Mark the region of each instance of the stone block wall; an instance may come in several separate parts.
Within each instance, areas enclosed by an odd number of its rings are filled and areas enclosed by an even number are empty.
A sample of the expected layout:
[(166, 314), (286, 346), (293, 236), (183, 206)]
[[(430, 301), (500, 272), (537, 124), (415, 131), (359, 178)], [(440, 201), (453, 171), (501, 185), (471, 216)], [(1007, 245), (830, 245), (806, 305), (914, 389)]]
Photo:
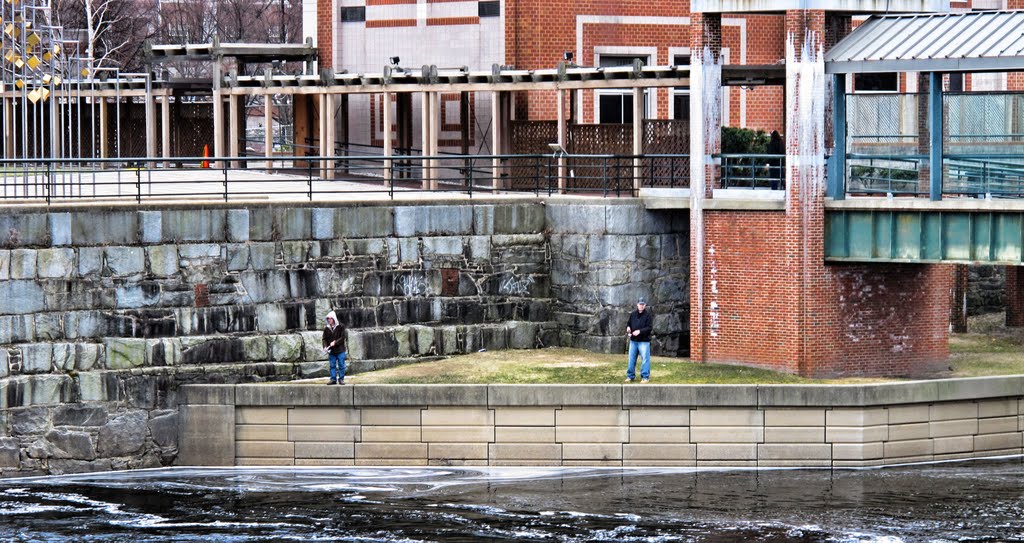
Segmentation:
[(559, 326), (561, 344), (601, 352), (621, 353), (627, 350), (625, 330), (629, 312), (633, 310), (638, 297), (645, 297), (655, 318), (652, 345), (654, 354), (673, 356), (688, 356), (690, 347), (689, 324), (689, 268), (690, 240), (688, 215), (668, 212), (651, 212), (634, 205), (585, 205), (549, 202), (546, 209), (551, 251), (551, 288), (553, 300), (553, 315)]
[(1024, 377), (1004, 377), (841, 387), (802, 386), (472, 385), (454, 386), (368, 385), (340, 388), (292, 384), (188, 387), (188, 406), (198, 422), (182, 424), (182, 440), (202, 423), (234, 428), (211, 439), (191, 440), (178, 460), (184, 465), (447, 465), (535, 466), (856, 467), (1016, 455), (1024, 453)]
[[(237, 383), (288, 380), (326, 375), (326, 359), (319, 346), (324, 314), (333, 309), (347, 326), (351, 372), (485, 349), (526, 349), (566, 344), (616, 352), (626, 316), (638, 291), (648, 296), (658, 314), (659, 353), (683, 353), (686, 302), (672, 285), (685, 282), (686, 264), (678, 262), (686, 236), (670, 219), (644, 211), (637, 202), (578, 201), (579, 212), (552, 213), (542, 200), (403, 205), (366, 203), (330, 207), (257, 204), (12, 208), (0, 213), (0, 438), (8, 459), (0, 462), (2, 472), (49, 473), (166, 464), (174, 459), (178, 445), (164, 436), (165, 417), (177, 415), (177, 388), (184, 383)], [(131, 451), (100, 448), (101, 429), (124, 417), (136, 422)], [(72, 425), (58, 410), (75, 405), (103, 412), (102, 424)], [(559, 269), (559, 285), (552, 285), (552, 267)], [(582, 223), (581, 217), (595, 217), (599, 224)], [(13, 423), (30, 417), (34, 424)]]

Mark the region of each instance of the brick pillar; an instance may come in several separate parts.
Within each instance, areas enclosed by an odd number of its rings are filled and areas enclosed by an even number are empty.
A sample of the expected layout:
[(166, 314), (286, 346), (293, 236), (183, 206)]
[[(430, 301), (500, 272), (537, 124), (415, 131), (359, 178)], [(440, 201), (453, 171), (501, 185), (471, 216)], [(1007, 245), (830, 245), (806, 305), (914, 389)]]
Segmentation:
[(317, 0), (317, 37), (318, 59), (320, 69), (330, 68), (334, 69), (333, 60), (334, 28), (335, 14), (332, 9), (332, 0)]
[[(967, 333), (967, 300), (968, 280), (969, 270), (967, 265), (957, 264), (953, 266), (954, 273), (953, 286), (951, 290), (950, 310), (950, 321), (951, 331), (958, 333)], [(1013, 267), (1007, 267), (1008, 270)]]
[(1006, 327), (1020, 327), (1024, 326), (1024, 267), (1020, 266), (1006, 266), (1005, 272), (1006, 298)]
[(722, 28), (720, 14), (693, 13), (691, 17), (690, 37), (691, 53), (691, 88), (698, 90), (691, 95), (690, 188), (691, 208), (690, 215), (691, 225), (690, 266), (691, 278), (690, 345), (691, 359), (701, 361), (707, 360), (708, 342), (717, 338), (720, 325), (720, 313), (717, 298), (717, 279), (713, 276), (717, 267), (714, 261), (714, 246), (706, 244), (706, 225), (702, 203), (713, 194), (713, 190), (718, 183), (718, 170), (711, 156), (721, 151), (721, 135), (722, 109), (728, 105), (722, 103), (721, 66)]

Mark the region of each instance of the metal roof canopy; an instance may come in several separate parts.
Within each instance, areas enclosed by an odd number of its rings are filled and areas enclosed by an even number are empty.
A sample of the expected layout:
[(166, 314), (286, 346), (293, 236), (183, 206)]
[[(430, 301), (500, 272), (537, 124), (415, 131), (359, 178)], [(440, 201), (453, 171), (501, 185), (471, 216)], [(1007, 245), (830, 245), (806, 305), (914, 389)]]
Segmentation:
[(1024, 71), (1024, 11), (987, 11), (979, 12), (872, 16), (825, 54), (825, 72), (834, 74), (905, 71), (910, 72), (955, 72)]

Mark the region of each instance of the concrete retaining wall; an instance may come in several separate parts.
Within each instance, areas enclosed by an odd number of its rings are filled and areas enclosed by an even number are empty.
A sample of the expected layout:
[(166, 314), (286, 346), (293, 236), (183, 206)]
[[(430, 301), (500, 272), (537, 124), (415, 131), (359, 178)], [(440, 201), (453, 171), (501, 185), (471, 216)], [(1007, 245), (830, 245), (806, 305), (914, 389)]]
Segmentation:
[(182, 393), (180, 465), (401, 465), (760, 466), (852, 467), (1023, 454), (1024, 450), (1024, 376), (856, 386), (680, 386), (464, 385), (460, 386), (362, 385), (339, 387), (287, 385), (186, 386)]

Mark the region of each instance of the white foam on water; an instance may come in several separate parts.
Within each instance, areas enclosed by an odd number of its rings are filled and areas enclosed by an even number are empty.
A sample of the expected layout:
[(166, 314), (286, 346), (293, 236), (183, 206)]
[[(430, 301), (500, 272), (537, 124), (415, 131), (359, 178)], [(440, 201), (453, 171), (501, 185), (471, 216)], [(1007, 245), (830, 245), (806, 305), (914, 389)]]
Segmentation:
[(72, 512), (77, 510), (76, 508), (67, 506), (36, 504), (29, 504), (9, 502), (0, 502), (0, 516), (36, 515), (35, 514), (51, 512)]

